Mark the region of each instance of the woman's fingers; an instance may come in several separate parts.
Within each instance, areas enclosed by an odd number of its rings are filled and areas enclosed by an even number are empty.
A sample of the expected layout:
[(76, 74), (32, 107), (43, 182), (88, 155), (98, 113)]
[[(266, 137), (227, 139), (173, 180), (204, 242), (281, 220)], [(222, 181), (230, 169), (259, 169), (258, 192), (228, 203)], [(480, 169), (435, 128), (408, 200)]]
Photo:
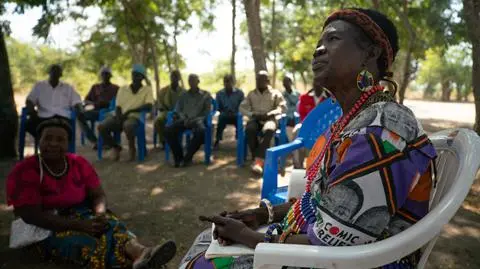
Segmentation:
[(218, 216), (213, 216), (209, 218), (213, 221), (211, 222), (213, 222), (218, 225), (226, 225), (229, 219), (230, 218), (220, 216), (216, 215)]

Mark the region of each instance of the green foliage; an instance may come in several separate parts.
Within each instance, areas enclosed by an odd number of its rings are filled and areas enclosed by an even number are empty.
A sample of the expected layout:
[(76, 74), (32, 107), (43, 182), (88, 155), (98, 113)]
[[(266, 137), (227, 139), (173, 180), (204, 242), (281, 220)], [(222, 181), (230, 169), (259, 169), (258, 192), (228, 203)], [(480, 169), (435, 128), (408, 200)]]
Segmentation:
[(73, 85), (78, 92), (83, 96), (88, 92), (93, 82), (97, 81), (96, 72), (92, 72), (84, 67), (87, 60), (81, 57), (77, 54), (69, 54), (63, 51), (50, 48), (46, 46), (35, 46), (28, 44), (19, 42), (13, 39), (7, 39), (8, 54), (11, 56), (10, 61), (14, 91), (28, 92), (37, 81), (43, 80), (47, 79), (47, 71), (50, 64), (59, 63), (64, 67), (64, 75), (63, 80)]
[[(230, 73), (230, 62), (227, 60), (216, 62), (215, 67), (212, 72), (201, 74), (200, 77), (201, 82), (200, 85), (201, 88), (210, 92), (215, 93), (222, 89), (223, 89), (223, 77)], [(241, 88), (245, 93), (255, 88), (255, 81), (254, 76), (252, 72), (244, 71), (237, 71), (236, 83), (236, 87)]]
[(418, 79), (418, 82), (425, 85), (425, 91), (427, 96), (431, 96), (435, 95), (437, 91), (441, 89), (440, 85), (449, 85), (457, 89), (457, 92), (461, 92), (462, 98), (471, 93), (472, 89), (471, 70), (472, 66), (471, 59), (471, 49), (466, 43), (461, 45), (450, 47), (444, 54), (444, 49), (440, 47), (429, 49), (426, 52), (426, 56), (424, 60), (420, 61), (420, 67)]

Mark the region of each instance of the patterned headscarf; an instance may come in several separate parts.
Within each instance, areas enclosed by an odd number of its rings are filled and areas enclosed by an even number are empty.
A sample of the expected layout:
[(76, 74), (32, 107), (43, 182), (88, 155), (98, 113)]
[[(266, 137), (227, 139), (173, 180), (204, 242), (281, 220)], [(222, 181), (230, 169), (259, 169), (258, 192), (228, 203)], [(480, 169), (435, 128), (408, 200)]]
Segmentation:
[(378, 45), (382, 48), (384, 52), (381, 56), (385, 63), (388, 70), (391, 66), (394, 60), (394, 52), (389, 40), (387, 36), (380, 26), (373, 20), (369, 16), (362, 12), (354, 9), (344, 9), (335, 12), (329, 16), (325, 22), (324, 27), (334, 20), (343, 20), (349, 22), (358, 26), (372, 39), (374, 43)]

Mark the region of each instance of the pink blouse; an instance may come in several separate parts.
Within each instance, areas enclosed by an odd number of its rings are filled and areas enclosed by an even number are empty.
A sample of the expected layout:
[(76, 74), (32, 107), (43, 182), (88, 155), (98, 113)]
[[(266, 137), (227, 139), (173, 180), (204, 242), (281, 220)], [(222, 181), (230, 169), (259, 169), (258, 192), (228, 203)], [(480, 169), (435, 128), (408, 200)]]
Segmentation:
[(27, 158), (22, 161), (18, 162), (8, 176), (6, 184), (7, 198), (7, 203), (15, 207), (19, 207), (27, 205), (40, 205), (45, 209), (54, 209), (67, 208), (81, 203), (85, 201), (88, 190), (94, 189), (100, 186), (100, 181), (94, 167), (84, 158), (78, 155), (72, 154), (67, 154), (68, 171), (67, 174), (60, 178), (54, 177), (43, 168), (43, 179), (40, 184), (40, 166), (38, 157), (34, 156)]

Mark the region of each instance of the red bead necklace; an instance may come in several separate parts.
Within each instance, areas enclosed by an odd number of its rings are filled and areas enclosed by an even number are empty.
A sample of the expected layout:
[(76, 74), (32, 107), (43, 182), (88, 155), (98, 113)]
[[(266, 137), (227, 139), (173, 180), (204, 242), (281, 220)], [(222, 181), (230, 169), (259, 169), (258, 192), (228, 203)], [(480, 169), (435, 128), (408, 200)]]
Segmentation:
[(311, 184), (317, 174), (325, 154), (332, 142), (339, 138), (340, 134), (352, 119), (356, 116), (360, 109), (367, 101), (372, 95), (380, 91), (383, 91), (384, 87), (379, 85), (375, 85), (370, 89), (363, 93), (360, 97), (355, 103), (351, 110), (345, 115), (340, 118), (337, 122), (333, 124), (330, 137), (327, 142), (323, 148), (321, 153), (310, 167), (307, 172), (307, 177), (306, 192), (310, 192), (311, 188)]

